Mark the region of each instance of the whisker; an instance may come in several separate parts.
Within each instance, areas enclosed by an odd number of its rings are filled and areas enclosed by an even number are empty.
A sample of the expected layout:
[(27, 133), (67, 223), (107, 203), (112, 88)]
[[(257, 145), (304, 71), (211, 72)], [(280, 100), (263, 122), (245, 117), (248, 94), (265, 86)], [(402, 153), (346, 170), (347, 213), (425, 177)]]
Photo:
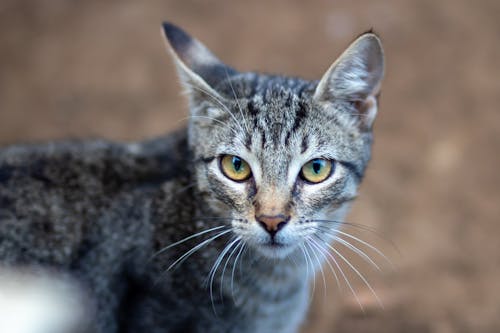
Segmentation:
[(314, 222), (327, 223), (338, 224), (343, 226), (347, 226), (370, 232), (372, 233), (392, 246), (398, 253), (399, 254), (401, 254), (400, 250), (394, 242), (381, 233), (375, 228), (370, 227), (366, 225), (349, 222), (321, 219), (312, 219), (308, 220), (305, 220), (305, 222)]
[(235, 138), (237, 138), (240, 143), (244, 144), (243, 142), (238, 136), (239, 133), (233, 128), (229, 126), (225, 123), (218, 119), (212, 117), (197, 115), (188, 115), (190, 116), (183, 117), (177, 120), (176, 124), (177, 124), (186, 120), (194, 118), (205, 119), (213, 121), (219, 124), (213, 124), (213, 126), (218, 127), (224, 129), (228, 129), (234, 134)]
[[(223, 111), (227, 112), (230, 115), (234, 122), (239, 128), (243, 132), (245, 132), (239, 121), (231, 111), (228, 106), (223, 103), (219, 98), (208, 91), (202, 88), (189, 84), (188, 84), (192, 89), (196, 90), (205, 94), (222, 107)], [(190, 115), (192, 116), (185, 117), (178, 120), (178, 122), (191, 118), (200, 118), (209, 119), (219, 123), (223, 125), (222, 128), (229, 128), (235, 135), (234, 137), (243, 145), (245, 144), (240, 137), (234, 128), (232, 128), (218, 119), (210, 117), (202, 116)], [(236, 102), (240, 111), (242, 118), (243, 122), (248, 133), (250, 133), (249, 127), (245, 119), (240, 105), (236, 97)], [(229, 81), (230, 85), (233, 90), (233, 94), (236, 96), (234, 89), (231, 82)]]
[(299, 266), (293, 255), (287, 254), (286, 257), (288, 260), (294, 264), (297, 269)]
[(216, 239), (232, 231), (233, 230), (224, 230), (226, 231), (222, 231), (216, 235), (204, 241), (193, 248), (184, 254), (168, 267), (166, 271), (169, 271), (173, 266), (174, 268), (177, 264), (181, 264), (184, 261), (191, 255), (195, 252), (197, 251), (204, 246)]
[(355, 223), (335, 220), (321, 219), (307, 219), (309, 220), (305, 220), (305, 222), (316, 222), (327, 223), (336, 224), (344, 226), (347, 226), (360, 229), (361, 230), (372, 232), (380, 236), (381, 237), (383, 237), (375, 228), (362, 224)]
[[(196, 246), (185, 253), (171, 264), (168, 268), (164, 270), (156, 280), (154, 283), (154, 285), (158, 284), (166, 273), (167, 272), (177, 265), (179, 265), (183, 263), (190, 256), (201, 248), (217, 238), (228, 233), (229, 232), (231, 232), (231, 230), (225, 230), (227, 231), (222, 231), (220, 232), (216, 235), (204, 241)], [(162, 249), (165, 250), (167, 249)]]
[(210, 232), (218, 230), (224, 228), (228, 228), (228, 226), (222, 225), (223, 226), (219, 226), (205, 230), (202, 231), (189, 236), (169, 245), (161, 249), (151, 256), (154, 258), (159, 255), (171, 248), (183, 243), (189, 240), (203, 235)]
[[(310, 281), (312, 276), (312, 289), (309, 290), (308, 304), (308, 308), (309, 307), (313, 298), (314, 298), (316, 283), (314, 276), (314, 268), (310, 259), (307, 253), (307, 249), (305, 247), (305, 242), (300, 243), (300, 248), (303, 252), (306, 265), (306, 280), (309, 286), (311, 284)], [(311, 265), (311, 271), (312, 273), (309, 272), (309, 265)]]
[(242, 253), (244, 248), (245, 248), (245, 243), (243, 242), (241, 242), (242, 246), (241, 246), (239, 251), (237, 255), (233, 264), (233, 266), (231, 274), (231, 292), (233, 299), (234, 300), (235, 300), (234, 291), (234, 276), (237, 263), (239, 258)]
[(220, 125), (212, 125), (223, 129), (229, 129), (234, 135), (237, 140), (242, 144), (244, 144), (244, 143), (240, 137), (238, 136), (239, 134), (235, 129), (231, 127), (226, 123), (216, 118), (211, 117), (207, 116), (197, 115), (191, 115), (184, 117), (177, 120), (177, 124), (185, 120), (192, 119), (192, 118), (197, 119), (205, 119), (213, 121)]
[[(364, 313), (364, 308), (362, 304), (359, 299), (359, 298), (345, 274), (333, 255), (328, 251), (324, 251), (331, 259), (341, 274), (348, 287), (355, 298), (361, 309)], [(315, 235), (311, 235), (317, 237), (320, 241), (324, 243), (324, 241)], [(325, 244), (328, 245), (330, 244)]]
[(373, 294), (381, 308), (384, 309), (384, 307), (380, 299), (372, 287), (366, 279), (359, 271), (359, 270), (354, 267), (342, 254), (329, 244), (323, 241), (325, 245), (326, 245), (342, 259), (357, 275), (365, 284)]
[(224, 248), (217, 258), (210, 272), (209, 273), (209, 288), (211, 301), (213, 310), (215, 314), (217, 314), (216, 312), (214, 299), (213, 294), (213, 283), (217, 270), (224, 258), (227, 253), (233, 245), (234, 244), (240, 240), (237, 237), (236, 239), (232, 241), (227, 245)]
[(327, 252), (327, 250), (319, 245), (313, 238), (309, 238), (309, 239), (313, 245), (317, 248), (320, 253), (325, 259), (326, 262), (330, 268), (335, 278), (337, 285), (338, 288), (341, 292), (342, 288), (340, 282), (338, 278), (337, 274), (334, 269), (327, 257), (325, 253)]
[[(312, 262), (312, 260), (304, 244), (301, 245), (304, 245), (303, 250), (304, 254), (306, 258), (306, 268), (310, 263), (311, 267), (311, 275), (308, 274), (308, 278), (312, 277), (310, 276), (314, 277), (314, 266)], [(313, 283), (312, 293), (314, 296), (315, 288), (315, 280), (314, 278), (312, 279)]]
[(303, 248), (303, 244), (300, 244), (299, 247), (303, 254), (305, 263), (306, 263), (306, 279), (308, 279), (310, 275), (309, 272), (309, 268), (306, 255), (305, 256), (305, 252)]
[(336, 241), (343, 245), (357, 254), (367, 262), (369, 263), (379, 271), (381, 271), (380, 267), (375, 263), (373, 259), (369, 256), (362, 250), (358, 248), (349, 242), (338, 236), (334, 234), (336, 232), (334, 231), (332, 232), (328, 230), (324, 230), (320, 228), (317, 228), (317, 230), (323, 233), (331, 238), (331, 239)]
[(363, 251), (340, 237), (336, 236), (332, 236), (334, 240), (340, 243), (349, 249), (350, 249), (361, 257), (367, 262), (369, 263), (379, 271), (381, 271), (380, 267)]
[[(222, 125), (223, 125), (223, 128), (228, 126), (227, 125), (227, 124), (220, 120), (212, 117), (206, 116), (196, 115), (192, 115), (183, 119), (196, 118), (205, 119), (213, 121)], [(229, 128), (234, 131), (235, 130), (229, 127), (227, 128)]]
[[(224, 275), (228, 264), (232, 256), (236, 253), (237, 253), (238, 249), (242, 244), (241, 237), (238, 237), (236, 240), (237, 242), (233, 249), (232, 249), (230, 254), (228, 256), (222, 270), (220, 284), (220, 296), (222, 300), (223, 292), (223, 287)], [(231, 244), (230, 247), (232, 246)]]
[(176, 190), (175, 192), (176, 194), (180, 194), (189, 189), (195, 186), (196, 186), (197, 183), (195, 182), (192, 183), (187, 185)]
[(222, 220), (239, 221), (243, 221), (244, 219), (239, 218), (227, 217), (209, 216), (200, 216), (195, 218), (198, 220)]
[[(208, 91), (199, 87), (193, 86), (195, 85), (190, 85), (190, 87), (194, 88), (194, 89), (204, 93), (210, 97), (220, 105), (223, 109), (225, 111), (232, 117), (235, 122), (240, 128), (243, 132), (243, 129), (240, 124), (240, 123), (234, 115), (230, 110), (228, 106), (223, 103), (218, 97), (212, 94)], [(239, 103), (238, 102), (238, 108), (239, 107)], [(243, 118), (243, 114), (241, 113), (241, 114)], [(231, 87), (232, 89), (232, 85), (231, 83)], [(233, 88), (233, 92), (234, 94), (234, 90)], [(240, 107), (240, 113), (241, 109)]]
[[(233, 128), (227, 125), (229, 124), (225, 123), (218, 119), (212, 117), (195, 115), (191, 115), (180, 119), (178, 122), (179, 122), (186, 119), (194, 118), (207, 119), (223, 125), (223, 126), (218, 125), (218, 127), (222, 128), (223, 129), (229, 129), (234, 135), (233, 139), (234, 139), (244, 146), (246, 144), (245, 143), (238, 132)], [(238, 123), (238, 128), (239, 126), (242, 132), (243, 130), (239, 124)]]
[(224, 67), (225, 72), (227, 80), (230, 86), (236, 102), (240, 113), (242, 118), (242, 121), (248, 133), (250, 133), (250, 130), (248, 124), (245, 119), (238, 97), (236, 93), (233, 85), (229, 77), (229, 75), (226, 67)]
[[(369, 248), (375, 252), (385, 260), (391, 267), (394, 271), (396, 269), (395, 266), (389, 258), (381, 251), (378, 248), (371, 244), (351, 234), (337, 229), (338, 230), (331, 230), (323, 226), (319, 226), (317, 227), (322, 227), (324, 232), (336, 233), (344, 236), (354, 240), (364, 245)], [(346, 243), (348, 241), (342, 240)]]
[(233, 244), (234, 243), (232, 242), (237, 240), (233, 238), (228, 241), (221, 252), (219, 254), (213, 264), (204, 282), (204, 283), (207, 287), (212, 288), (211, 283), (212, 282), (215, 275), (216, 269), (218, 268), (219, 262), (223, 260), (223, 256), (225, 255), (228, 250), (229, 246)]
[(245, 255), (248, 251), (249, 247), (247, 246), (246, 246), (242, 253), (239, 267), (239, 272), (240, 276), (244, 275), (242, 273), (242, 268), (243, 262)]
[(324, 289), (324, 297), (326, 300), (326, 293), (327, 287), (326, 280), (321, 261), (320, 261), (318, 256), (312, 247), (311, 243), (310, 245), (307, 238), (305, 244), (306, 245), (308, 245), (312, 252), (318, 264), (322, 277)]

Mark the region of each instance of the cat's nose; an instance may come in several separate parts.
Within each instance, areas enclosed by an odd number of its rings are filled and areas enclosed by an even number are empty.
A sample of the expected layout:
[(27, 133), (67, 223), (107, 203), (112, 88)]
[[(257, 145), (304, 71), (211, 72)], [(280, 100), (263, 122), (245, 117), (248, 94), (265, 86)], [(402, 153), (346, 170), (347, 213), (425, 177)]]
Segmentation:
[(280, 215), (269, 216), (271, 215), (262, 215), (256, 216), (256, 219), (265, 230), (274, 238), (275, 234), (287, 224), (290, 218), (289, 216), (286, 216), (282, 214), (278, 214)]

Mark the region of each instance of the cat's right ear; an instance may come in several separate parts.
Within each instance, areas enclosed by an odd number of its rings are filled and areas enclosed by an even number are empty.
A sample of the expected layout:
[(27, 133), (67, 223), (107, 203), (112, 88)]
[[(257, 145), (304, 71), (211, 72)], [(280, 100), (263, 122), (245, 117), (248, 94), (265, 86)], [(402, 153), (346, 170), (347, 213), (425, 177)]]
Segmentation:
[(378, 96), (381, 84), (384, 74), (384, 56), (382, 46), (379, 38), (373, 32), (368, 32), (357, 38), (331, 66), (323, 76), (318, 85), (314, 94), (314, 100), (319, 103), (327, 103), (335, 101), (344, 101), (349, 103), (356, 108), (355, 113), (359, 120), (360, 127), (365, 130), (370, 130), (377, 112)]
[(223, 63), (215, 56), (200, 42), (178, 27), (168, 22), (163, 22), (163, 31), (174, 59), (181, 81), (188, 92), (192, 102), (196, 103), (202, 100), (218, 99), (223, 101), (223, 99), (214, 87), (220, 82), (229, 78), (229, 76), (233, 75), (237, 72)]

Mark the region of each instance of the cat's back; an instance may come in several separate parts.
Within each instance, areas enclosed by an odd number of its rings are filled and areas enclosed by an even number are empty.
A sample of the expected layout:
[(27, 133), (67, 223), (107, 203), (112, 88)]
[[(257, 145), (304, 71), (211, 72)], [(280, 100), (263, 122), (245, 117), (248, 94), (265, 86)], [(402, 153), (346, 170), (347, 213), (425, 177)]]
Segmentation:
[(3, 189), (13, 182), (34, 181), (45, 183), (52, 186), (67, 188), (74, 186), (81, 188), (86, 187), (91, 187), (93, 182), (99, 181), (99, 186), (111, 189), (128, 184), (146, 183), (169, 178), (174, 174), (175, 163), (185, 158), (186, 136), (185, 130), (180, 130), (169, 135), (148, 141), (127, 143), (123, 143), (101, 140), (74, 140), (36, 144), (14, 145), (0, 148), (0, 185)]
[(188, 155), (185, 129), (170, 135), (149, 141), (122, 144), (105, 141), (71, 141), (34, 145), (17, 145), (0, 149), (0, 276), (5, 267), (7, 272), (28, 269), (38, 284), (43, 276), (40, 272), (52, 272), (57, 277), (68, 276), (72, 282), (91, 304), (88, 308), (93, 312), (84, 323), (90, 325), (88, 332), (120, 332), (120, 308), (125, 304), (131, 279), (142, 274), (152, 252), (154, 227), (150, 219), (152, 198), (175, 180)]
[[(70, 141), (31, 145), (16, 145), (0, 149), (0, 258), (4, 264), (23, 264), (37, 261), (41, 264), (49, 263), (56, 266), (70, 266), (101, 238), (109, 236), (117, 237), (124, 236), (123, 245), (127, 242), (126, 235), (134, 231), (129, 229), (138, 226), (129, 220), (143, 220), (146, 209), (143, 194), (149, 191), (154, 191), (176, 174), (175, 170), (185, 156), (185, 137), (184, 130), (164, 137), (150, 141), (134, 143), (115, 143), (101, 140), (89, 141)], [(113, 238), (107, 242), (113, 243)]]

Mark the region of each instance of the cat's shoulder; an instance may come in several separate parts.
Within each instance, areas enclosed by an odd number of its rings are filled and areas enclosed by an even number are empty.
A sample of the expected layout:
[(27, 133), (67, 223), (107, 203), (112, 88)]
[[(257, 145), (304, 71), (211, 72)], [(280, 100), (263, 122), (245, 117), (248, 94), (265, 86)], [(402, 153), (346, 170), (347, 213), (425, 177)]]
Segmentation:
[(101, 187), (109, 189), (144, 182), (160, 182), (173, 176), (173, 170), (187, 154), (186, 131), (180, 130), (156, 139), (137, 142), (122, 143), (104, 140), (76, 140), (31, 144), (19, 144), (0, 148), (0, 187), (4, 187), (14, 183), (20, 185), (26, 182), (43, 184), (49, 187), (87, 187), (95, 183)]
[[(147, 215), (147, 197), (175, 177), (181, 160), (187, 155), (185, 129), (169, 135), (152, 140), (132, 143), (119, 143), (101, 140), (83, 141), (64, 141), (53, 143), (22, 145), (14, 145), (0, 149), (0, 259), (5, 263), (18, 263), (24, 260), (65, 264), (75, 261), (90, 247), (86, 242), (106, 239), (105, 246), (109, 248), (108, 254), (119, 253), (111, 247), (123, 248), (127, 244), (142, 241), (136, 235), (141, 234)], [(115, 238), (121, 245), (112, 245)]]

